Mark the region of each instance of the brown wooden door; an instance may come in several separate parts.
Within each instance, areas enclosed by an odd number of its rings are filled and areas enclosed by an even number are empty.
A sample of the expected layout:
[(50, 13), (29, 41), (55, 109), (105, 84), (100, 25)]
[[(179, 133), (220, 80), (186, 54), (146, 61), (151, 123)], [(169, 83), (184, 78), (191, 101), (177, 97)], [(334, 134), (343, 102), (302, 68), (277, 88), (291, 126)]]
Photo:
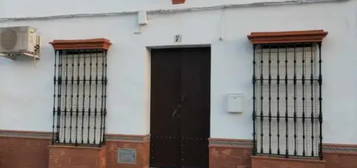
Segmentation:
[(152, 50), (151, 65), (151, 138), (150, 161), (151, 167), (170, 168), (208, 168), (208, 141), (210, 129), (210, 48), (187, 48), (185, 49), (156, 49)]

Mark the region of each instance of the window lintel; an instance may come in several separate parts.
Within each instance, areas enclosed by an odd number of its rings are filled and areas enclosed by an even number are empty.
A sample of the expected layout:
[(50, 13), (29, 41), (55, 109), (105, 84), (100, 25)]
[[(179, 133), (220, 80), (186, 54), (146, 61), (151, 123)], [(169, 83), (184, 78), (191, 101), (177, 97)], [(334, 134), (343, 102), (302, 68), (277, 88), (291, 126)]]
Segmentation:
[(248, 39), (254, 44), (268, 44), (289, 43), (306, 43), (317, 42), (321, 42), (328, 33), (328, 32), (321, 29), (322, 30), (314, 30), (294, 31), (288, 31), (268, 32), (252, 32), (249, 36), (248, 34)]
[(98, 38), (94, 39), (88, 39), (70, 40), (54, 40), (53, 42), (49, 42), (51, 43), (55, 50), (66, 50), (85, 49), (101, 49), (108, 50), (111, 45), (111, 44), (110, 40), (103, 38)]

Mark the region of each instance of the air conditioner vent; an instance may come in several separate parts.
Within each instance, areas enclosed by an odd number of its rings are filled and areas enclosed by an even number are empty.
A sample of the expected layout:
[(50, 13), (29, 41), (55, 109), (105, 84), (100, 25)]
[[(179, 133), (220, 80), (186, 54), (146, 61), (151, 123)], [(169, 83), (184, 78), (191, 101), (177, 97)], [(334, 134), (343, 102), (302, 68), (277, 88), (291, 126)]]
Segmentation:
[(40, 40), (39, 35), (38, 37), (36, 29), (28, 26), (19, 26), (17, 27), (6, 27), (0, 28), (0, 54), (5, 56), (12, 57), (19, 55), (26, 56), (34, 57), (35, 58), (39, 58)]
[(1, 47), (7, 50), (12, 50), (16, 46), (17, 40), (17, 32), (15, 30), (11, 29), (4, 29), (6, 30), (2, 31), (0, 36), (1, 38)]

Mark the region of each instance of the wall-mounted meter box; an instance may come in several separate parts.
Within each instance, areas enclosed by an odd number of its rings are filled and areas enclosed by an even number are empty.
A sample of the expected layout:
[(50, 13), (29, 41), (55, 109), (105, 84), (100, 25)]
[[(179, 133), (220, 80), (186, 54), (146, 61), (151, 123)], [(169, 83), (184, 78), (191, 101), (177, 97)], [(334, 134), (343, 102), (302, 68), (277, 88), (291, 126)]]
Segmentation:
[(149, 24), (148, 23), (147, 12), (145, 11), (139, 11), (138, 14), (138, 24), (142, 26)]
[(232, 94), (228, 94), (227, 97), (227, 111), (230, 113), (243, 113), (244, 109), (244, 98), (245, 98), (244, 94), (240, 93), (234, 93)]

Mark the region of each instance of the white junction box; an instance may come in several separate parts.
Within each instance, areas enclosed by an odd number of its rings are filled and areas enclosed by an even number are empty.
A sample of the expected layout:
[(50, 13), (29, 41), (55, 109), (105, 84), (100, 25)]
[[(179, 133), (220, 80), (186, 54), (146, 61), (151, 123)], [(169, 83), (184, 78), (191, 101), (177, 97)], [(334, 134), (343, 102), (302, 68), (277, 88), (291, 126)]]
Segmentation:
[(148, 23), (147, 12), (145, 11), (139, 11), (138, 14), (138, 24), (142, 26), (149, 24)]
[(243, 113), (244, 109), (244, 98), (245, 98), (244, 94), (240, 93), (232, 93), (227, 95), (227, 111), (230, 113)]

